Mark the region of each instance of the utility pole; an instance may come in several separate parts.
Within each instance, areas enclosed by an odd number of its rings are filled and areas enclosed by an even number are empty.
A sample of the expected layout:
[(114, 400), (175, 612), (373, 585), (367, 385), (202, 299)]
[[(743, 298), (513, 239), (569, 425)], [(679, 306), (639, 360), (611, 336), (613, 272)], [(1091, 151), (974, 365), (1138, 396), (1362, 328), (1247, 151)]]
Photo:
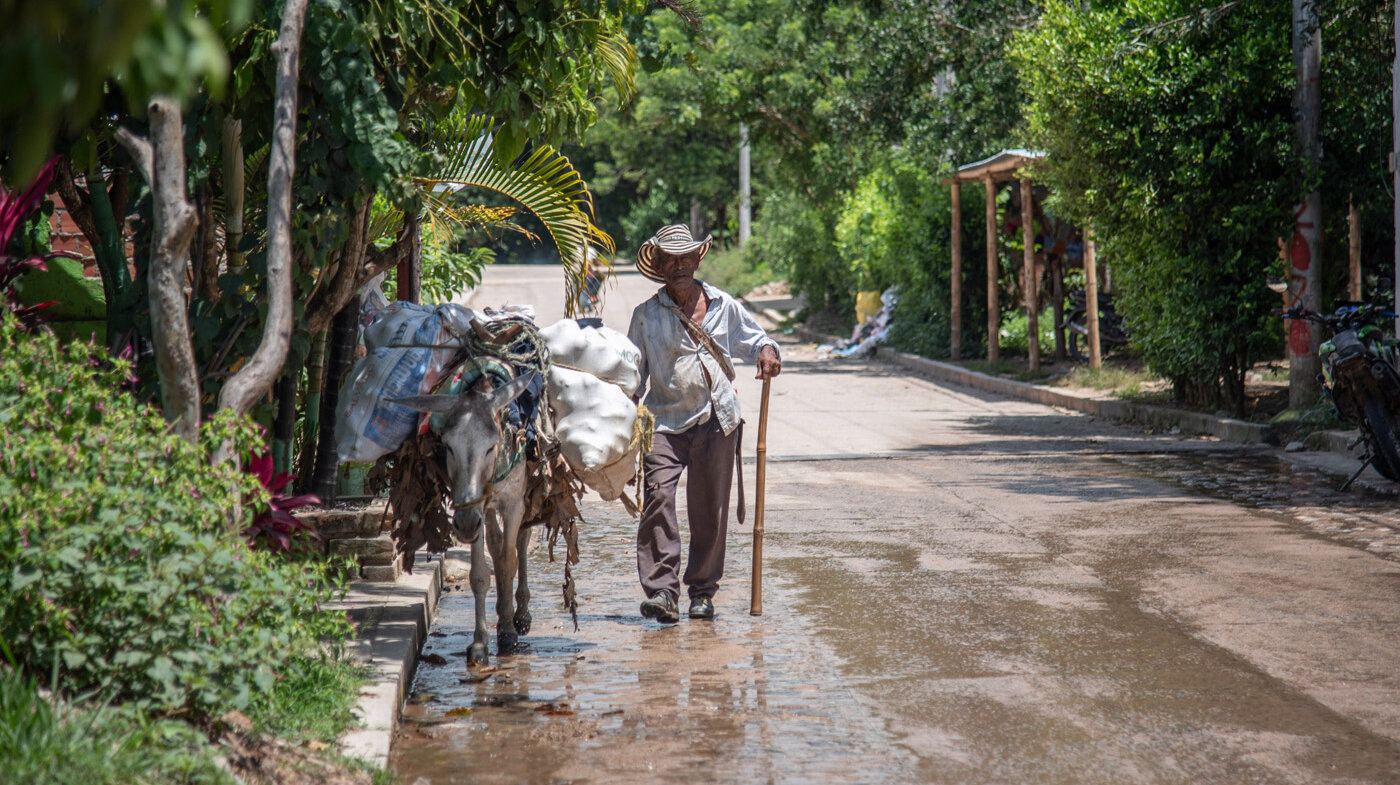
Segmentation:
[[(1293, 103), (1298, 141), (1310, 170), (1320, 162), (1321, 150), (1319, 135), (1321, 105), (1320, 82), (1321, 45), (1318, 0), (1293, 0), (1292, 46), (1297, 80)], [(1289, 275), (1294, 301), (1313, 311), (1320, 309), (1321, 259), (1321, 193), (1314, 189), (1295, 210), (1295, 229), (1288, 245)], [(1302, 319), (1289, 321), (1288, 349), (1290, 370), (1289, 407), (1311, 406), (1320, 392), (1316, 378), (1320, 365), (1317, 353), (1320, 341), (1318, 326)]]
[(739, 126), (739, 187), (740, 191), (739, 214), (739, 244), (743, 246), (747, 242), (751, 234), (751, 196), (750, 173), (750, 150), (748, 136), (748, 128), (746, 123), (741, 122)]

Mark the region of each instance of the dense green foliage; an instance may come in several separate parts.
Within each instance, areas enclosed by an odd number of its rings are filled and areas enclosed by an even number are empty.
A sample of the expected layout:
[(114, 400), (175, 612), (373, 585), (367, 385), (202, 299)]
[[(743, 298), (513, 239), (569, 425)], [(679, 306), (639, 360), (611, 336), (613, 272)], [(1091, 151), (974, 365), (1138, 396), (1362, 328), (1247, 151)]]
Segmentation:
[(219, 29), (238, 30), (247, 22), (251, 0), (205, 0), (158, 4), (143, 0), (106, 0), (98, 4), (73, 0), (52, 0), (41, 3), (5, 3), (0, 6), (0, 72), (7, 75), (6, 89), (0, 92), (0, 125), (6, 129), (0, 140), (10, 153), (3, 168), (8, 179), (26, 182), (46, 159), (60, 148), (60, 142), (81, 130), (100, 110), (144, 112), (142, 102), (154, 92), (189, 98), (205, 85), (221, 94), (230, 68)]
[[(883, 291), (892, 286), (900, 288), (899, 317), (892, 326), (890, 340), (896, 347), (933, 357), (948, 357), (950, 337), (951, 217), (951, 192), (938, 175), (906, 149), (899, 151), (865, 177), (845, 203), (836, 227), (836, 257), (845, 266), (840, 279), (854, 284), (857, 290)], [(985, 257), (985, 233), (966, 231), (964, 236), (963, 307), (963, 334), (978, 335), (985, 324), (985, 274), (979, 261)], [(964, 187), (963, 208), (970, 229), (983, 212), (981, 189)], [(976, 340), (967, 343), (968, 351), (975, 351)]]
[[(898, 344), (935, 354), (948, 352), (948, 196), (935, 173), (1010, 145), (1020, 120), (1018, 82), (1002, 51), (1012, 32), (1035, 18), (1033, 5), (1015, 0), (852, 4), (801, 0), (728, 0), (704, 4), (705, 24), (695, 31), (657, 12), (651, 18), (665, 47), (654, 71), (638, 76), (638, 97), (620, 112), (606, 114), (579, 157), (599, 196), (600, 220), (620, 237), (619, 247), (633, 249), (661, 224), (688, 220), (695, 205), (721, 245), (733, 242), (737, 233), (737, 152), (739, 122), (748, 123), (752, 148), (754, 237), (745, 254), (752, 264), (788, 278), (813, 308), (847, 313), (858, 289), (903, 284), (902, 310), (911, 316), (896, 332)], [(965, 270), (964, 343), (973, 348), (983, 330), (984, 276)], [(981, 233), (969, 228), (964, 253), (974, 261), (982, 251)], [(981, 196), (966, 188), (964, 211), (974, 221), (980, 217)]]
[(1119, 303), (1135, 341), (1153, 368), (1173, 381), (1178, 394), (1194, 402), (1219, 405), (1222, 390), (1232, 409), (1242, 413), (1244, 374), (1262, 351), (1276, 350), (1282, 333), (1269, 311), (1279, 300), (1262, 285), (1268, 274), (1279, 272), (1278, 239), (1290, 233), (1291, 209), (1303, 196), (1302, 166), (1295, 152), (1292, 110), (1293, 70), (1289, 45), (1290, 9), (1280, 4), (1246, 4), (1217, 13), (1196, 12), (1196, 4), (1174, 0), (1135, 0), (1086, 8), (1064, 5), (1048, 6), (1035, 33), (1024, 36), (1016, 49), (1031, 100), (1027, 108), (1034, 140), (1047, 151), (1040, 177), (1053, 188), (1058, 209), (1095, 229), (1114, 271)]
[(214, 762), (214, 753), (203, 734), (186, 722), (154, 720), (128, 709), (106, 706), (94, 709), (44, 698), (34, 680), (0, 665), (0, 785), (128, 785), (133, 782), (148, 785), (232, 785), (236, 780)]
[[(257, 481), (229, 466), (210, 467), (204, 450), (174, 437), (158, 413), (118, 392), (128, 378), (129, 366), (93, 367), (93, 347), (78, 342), (62, 348), (51, 336), (21, 336), (7, 317), (0, 329), (0, 492), (0, 562), (7, 566), (0, 598), (0, 635), (23, 670), (40, 678), (57, 677), (69, 695), (87, 691), (157, 711), (205, 715), (246, 706), (253, 695), (271, 690), (278, 676), (296, 660), (319, 658), (349, 635), (344, 615), (321, 609), (337, 590), (326, 565), (292, 563), (272, 553), (248, 548), (239, 533), (266, 499)], [(232, 439), (247, 447), (258, 437), (251, 428), (220, 417), (203, 429), (208, 440)]]
[[(948, 199), (939, 175), (1007, 148), (1043, 148), (1049, 155), (1036, 180), (1052, 187), (1051, 214), (1095, 229), (1124, 314), (1153, 368), (1175, 380), (1178, 393), (1204, 406), (1242, 406), (1242, 379), (1249, 362), (1278, 352), (1282, 331), (1266, 311), (1278, 301), (1262, 284), (1277, 268), (1277, 240), (1290, 234), (1291, 211), (1308, 185), (1320, 185), (1324, 203), (1324, 299), (1345, 293), (1348, 201), (1361, 211), (1364, 295), (1386, 299), (1392, 272), (1388, 179), (1390, 72), (1394, 53), (1391, 0), (1352, 0), (1321, 5), (1323, 52), (1322, 167), (1307, 174), (1294, 140), (1289, 6), (1255, 0), (1204, 4), (1158, 0), (1043, 4), (1015, 0), (838, 4), (811, 0), (722, 0), (704, 5), (704, 26), (691, 29), (659, 13), (650, 17), (663, 45), (650, 72), (639, 77), (637, 99), (604, 119), (580, 155), (600, 194), (601, 219), (632, 249), (659, 224), (689, 220), (695, 206), (722, 245), (736, 233), (738, 125), (748, 123), (753, 152), (754, 236), (743, 257), (789, 279), (814, 308), (848, 315), (856, 291), (899, 284), (904, 291), (895, 344), (937, 356), (946, 353), (948, 326)], [(964, 345), (970, 353), (985, 339), (981, 188), (964, 187)], [(1019, 233), (1002, 237), (1003, 306), (1019, 302)]]

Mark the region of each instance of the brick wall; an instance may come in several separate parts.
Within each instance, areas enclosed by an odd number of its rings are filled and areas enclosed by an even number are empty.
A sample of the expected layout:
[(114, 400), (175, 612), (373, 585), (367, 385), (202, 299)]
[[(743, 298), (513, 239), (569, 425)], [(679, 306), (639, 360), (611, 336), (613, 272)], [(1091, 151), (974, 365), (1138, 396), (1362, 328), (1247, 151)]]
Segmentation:
[[(54, 205), (54, 212), (50, 222), (52, 230), (51, 245), (53, 251), (63, 251), (77, 254), (83, 261), (84, 275), (89, 278), (98, 276), (93, 248), (69, 212), (60, 194), (56, 192), (48, 194)], [(134, 246), (131, 240), (131, 233), (128, 226), (125, 236), (125, 246), (124, 251), (129, 264), (134, 255)], [(80, 178), (78, 185), (84, 184)]]

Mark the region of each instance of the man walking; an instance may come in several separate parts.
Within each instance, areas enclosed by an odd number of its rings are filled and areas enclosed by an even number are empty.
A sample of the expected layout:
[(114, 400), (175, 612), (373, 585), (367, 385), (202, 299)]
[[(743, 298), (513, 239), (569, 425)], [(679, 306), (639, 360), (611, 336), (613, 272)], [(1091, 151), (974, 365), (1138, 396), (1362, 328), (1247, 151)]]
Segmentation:
[[(679, 620), (678, 602), (682, 580), (688, 589), (690, 618), (713, 619), (713, 599), (723, 574), (729, 499), (741, 423), (732, 362), (735, 355), (756, 363), (761, 380), (777, 376), (782, 368), (777, 345), (732, 296), (694, 277), (713, 239), (694, 240), (686, 226), (678, 224), (664, 227), (638, 249), (636, 265), (639, 273), (665, 286), (634, 310), (628, 336), (642, 351), (641, 374), (646, 391), (644, 403), (657, 419), (653, 449), (644, 456), (644, 500), (637, 545), (638, 574), (647, 599), (641, 603), (641, 615), (671, 624)], [(681, 546), (675, 494), (682, 472), (687, 472), (687, 519), (690, 532), (689, 554), (684, 575), (679, 575)]]

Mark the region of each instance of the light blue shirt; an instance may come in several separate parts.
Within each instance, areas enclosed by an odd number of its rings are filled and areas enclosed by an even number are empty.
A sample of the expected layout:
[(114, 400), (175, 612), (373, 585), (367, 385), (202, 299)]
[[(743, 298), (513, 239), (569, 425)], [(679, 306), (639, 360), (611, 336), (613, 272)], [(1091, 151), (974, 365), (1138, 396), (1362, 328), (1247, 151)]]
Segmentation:
[[(678, 316), (666, 307), (675, 304), (663, 286), (653, 297), (635, 308), (627, 336), (641, 351), (640, 373), (646, 393), (642, 403), (655, 415), (657, 432), (680, 433), (709, 420), (711, 411), (715, 413), (725, 435), (732, 433), (740, 422), (740, 409), (737, 394), (718, 361), (692, 337)], [(702, 281), (697, 281), (709, 301), (701, 325), (728, 356), (731, 367), (736, 357), (756, 363), (763, 346), (779, 347), (734, 297)], [(706, 383), (706, 370), (711, 383)]]

